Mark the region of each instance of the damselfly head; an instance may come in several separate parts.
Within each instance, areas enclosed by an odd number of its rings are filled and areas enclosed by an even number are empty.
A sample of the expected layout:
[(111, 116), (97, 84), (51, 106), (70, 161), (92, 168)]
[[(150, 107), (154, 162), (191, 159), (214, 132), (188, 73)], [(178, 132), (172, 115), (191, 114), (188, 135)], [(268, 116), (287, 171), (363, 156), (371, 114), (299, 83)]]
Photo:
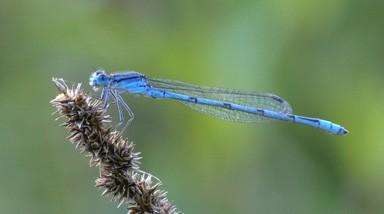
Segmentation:
[(92, 88), (96, 89), (95, 88), (107, 86), (110, 80), (109, 75), (103, 70), (98, 70), (91, 74), (89, 81), (89, 85), (94, 87)]

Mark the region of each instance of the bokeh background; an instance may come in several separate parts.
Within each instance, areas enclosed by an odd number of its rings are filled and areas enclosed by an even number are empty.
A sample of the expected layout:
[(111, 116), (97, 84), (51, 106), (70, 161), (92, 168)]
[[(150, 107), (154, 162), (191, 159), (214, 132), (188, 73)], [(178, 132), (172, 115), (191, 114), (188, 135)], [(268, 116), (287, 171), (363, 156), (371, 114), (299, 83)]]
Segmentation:
[(151, 172), (162, 180), (170, 198), (182, 212), (189, 213), (336, 213), (384, 213), (384, 70), (384, 2), (376, 0), (328, 0), (322, 1), (286, 0), (200, 0), (188, 1), (136, 0), (132, 1), (116, 0), (17, 0), (0, 0), (0, 213), (58, 214), (77, 213), (126, 213), (125, 208), (119, 208), (107, 198), (100, 196), (101, 190), (94, 188), (94, 180), (97, 176), (97, 168), (89, 168), (87, 159), (78, 153), (65, 138), (66, 132), (51, 115), (54, 110), (48, 102), (56, 96), (57, 92), (51, 81), (51, 77), (62, 77), (73, 83), (82, 82), (89, 92), (88, 77), (95, 69), (102, 67), (109, 71), (136, 70), (151, 76), (190, 82), (196, 84), (275, 93), (289, 101), (297, 114), (323, 118), (340, 123), (352, 132), (345, 136), (333, 136), (313, 128), (277, 121), (253, 124), (234, 123), (220, 120), (195, 112), (176, 102), (155, 100), (128, 95), (124, 96), (134, 110), (136, 118), (126, 134), (143, 154), (142, 169)]

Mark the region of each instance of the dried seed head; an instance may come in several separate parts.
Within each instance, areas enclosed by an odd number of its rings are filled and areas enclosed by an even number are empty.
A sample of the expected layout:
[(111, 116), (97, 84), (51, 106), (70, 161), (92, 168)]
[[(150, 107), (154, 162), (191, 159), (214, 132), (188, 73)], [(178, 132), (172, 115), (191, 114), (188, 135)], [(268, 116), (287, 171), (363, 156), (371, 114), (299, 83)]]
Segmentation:
[(90, 156), (90, 165), (94, 165), (99, 166), (100, 172), (100, 177), (96, 179), (96, 186), (105, 189), (103, 193), (111, 196), (113, 201), (119, 202), (119, 206), (125, 203), (129, 203), (128, 214), (139, 213), (175, 214), (179, 213), (166, 197), (166, 193), (158, 189), (160, 183), (152, 183), (153, 176), (147, 173), (143, 173), (139, 168), (139, 153), (134, 151), (134, 144), (124, 139), (119, 132), (113, 130), (107, 125), (111, 120), (110, 116), (106, 114), (106, 110), (102, 106), (100, 101), (86, 94), (81, 88), (81, 84), (77, 84), (75, 87), (69, 88), (63, 79), (52, 79), (60, 93), (51, 103), (57, 110), (59, 114), (67, 119), (62, 125), (70, 131), (67, 139), (88, 156)]

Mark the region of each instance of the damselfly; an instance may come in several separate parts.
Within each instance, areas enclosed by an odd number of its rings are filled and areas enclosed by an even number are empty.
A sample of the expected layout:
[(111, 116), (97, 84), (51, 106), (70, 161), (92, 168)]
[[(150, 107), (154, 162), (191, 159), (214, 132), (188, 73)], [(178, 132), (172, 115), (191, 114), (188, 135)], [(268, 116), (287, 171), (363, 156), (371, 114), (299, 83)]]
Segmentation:
[(339, 135), (343, 135), (349, 133), (346, 129), (339, 125), (326, 120), (295, 115), (292, 113), (292, 109), (288, 102), (276, 95), (265, 93), (241, 92), (240, 90), (198, 86), (178, 81), (170, 80), (157, 79), (149, 77), (137, 72), (131, 72), (108, 74), (102, 70), (98, 70), (91, 75), (89, 84), (96, 88), (102, 88), (101, 98), (104, 102), (104, 106), (108, 106), (108, 100), (111, 95), (114, 99), (118, 110), (119, 118), (119, 126), (125, 121), (124, 110), (127, 112), (129, 117), (126, 124), (128, 124), (133, 120), (134, 115), (128, 104), (121, 97), (121, 92), (127, 92), (133, 94), (140, 94), (149, 97), (160, 99), (171, 99), (179, 101), (191, 108), (198, 111), (223, 119), (242, 122), (253, 122), (265, 119), (277, 119), (306, 125), (322, 129), (329, 133)]

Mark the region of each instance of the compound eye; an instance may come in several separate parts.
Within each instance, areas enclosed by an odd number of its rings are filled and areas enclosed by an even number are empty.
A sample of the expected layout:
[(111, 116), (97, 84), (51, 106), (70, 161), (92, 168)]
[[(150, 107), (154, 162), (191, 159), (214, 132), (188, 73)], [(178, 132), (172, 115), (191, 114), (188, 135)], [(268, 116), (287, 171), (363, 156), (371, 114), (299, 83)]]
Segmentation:
[(96, 76), (99, 76), (105, 74), (105, 71), (103, 70), (97, 70), (95, 73)]

